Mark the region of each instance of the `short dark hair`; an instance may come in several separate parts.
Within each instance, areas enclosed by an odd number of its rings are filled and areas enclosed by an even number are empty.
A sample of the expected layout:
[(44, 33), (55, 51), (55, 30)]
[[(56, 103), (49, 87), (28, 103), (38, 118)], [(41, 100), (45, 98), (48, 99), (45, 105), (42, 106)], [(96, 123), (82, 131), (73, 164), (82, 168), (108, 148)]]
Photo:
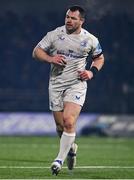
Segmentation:
[(69, 10), (73, 12), (75, 11), (79, 11), (80, 13), (81, 18), (85, 19), (85, 13), (86, 15), (84, 8), (82, 8), (82, 7), (78, 5), (74, 5), (74, 6), (69, 7)]

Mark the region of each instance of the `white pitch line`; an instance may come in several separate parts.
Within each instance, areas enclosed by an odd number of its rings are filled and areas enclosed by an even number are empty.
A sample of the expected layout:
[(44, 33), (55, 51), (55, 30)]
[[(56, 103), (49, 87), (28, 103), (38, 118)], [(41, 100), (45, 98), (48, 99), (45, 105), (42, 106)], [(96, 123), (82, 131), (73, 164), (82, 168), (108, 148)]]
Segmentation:
[[(76, 166), (78, 167), (74, 167), (77, 169), (134, 169), (134, 166)], [(50, 167), (44, 166), (0, 166), (0, 169), (50, 169)], [(68, 167), (62, 167), (66, 169)]]
[[(13, 147), (16, 148), (21, 148), (25, 146), (29, 146), (29, 145), (29, 144), (25, 143), (16, 143), (18, 144), (11, 143), (9, 144), (5, 143), (1, 143), (0, 147), (3, 148), (7, 148), (7, 146), (10, 147), (10, 145), (13, 149)], [(32, 148), (39, 148), (39, 146), (45, 148), (51, 148), (55, 149), (58, 148), (58, 144), (50, 144), (52, 145), (44, 144), (40, 144), (40, 145), (36, 143), (34, 143), (30, 144), (30, 146)], [(100, 149), (100, 146), (101, 145), (92, 144), (90, 145), (84, 144), (79, 148), (83, 149), (87, 149), (91, 148), (89, 149), (95, 149), (93, 148), (97, 149)], [(121, 145), (117, 145), (119, 146), (116, 146), (116, 150), (117, 149), (129, 150), (131, 148), (129, 147), (125, 147)], [(109, 145), (111, 144), (107, 145), (103, 145), (103, 147), (101, 147), (101, 148), (105, 149), (109, 149), (113, 148), (113, 145)]]

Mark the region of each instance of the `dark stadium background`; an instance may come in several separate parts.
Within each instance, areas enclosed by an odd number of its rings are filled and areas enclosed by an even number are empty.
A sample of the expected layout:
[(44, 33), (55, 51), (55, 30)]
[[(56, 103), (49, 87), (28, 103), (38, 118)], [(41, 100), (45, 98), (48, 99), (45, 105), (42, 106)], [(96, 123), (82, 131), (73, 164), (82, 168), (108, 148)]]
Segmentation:
[[(134, 179), (134, 82), (134, 0), (0, 0), (0, 179), (63, 179), (129, 179)], [(105, 63), (104, 67), (98, 75), (95, 80), (88, 82), (88, 89), (86, 101), (79, 118), (78, 117), (76, 132), (76, 142), (79, 146), (77, 155), (77, 165), (73, 172), (69, 172), (66, 168), (66, 163), (57, 178), (51, 175), (50, 166), (58, 151), (59, 147), (59, 139), (56, 135), (56, 129), (53, 117), (49, 109), (48, 96), (48, 85), (50, 64), (38, 62), (32, 58), (32, 51), (35, 46), (47, 32), (55, 28), (64, 24), (64, 19), (65, 13), (68, 7), (75, 4), (81, 5), (86, 9), (87, 13), (86, 22), (84, 26), (90, 32), (98, 37), (102, 46), (105, 57)], [(92, 61), (89, 56), (88, 68)]]
[(64, 17), (66, 9), (71, 5), (78, 4), (86, 8), (87, 14), (86, 22), (84, 27), (99, 38), (105, 55), (105, 65), (104, 67), (96, 79), (88, 83), (88, 92), (86, 101), (82, 111), (90, 113), (119, 114), (134, 114), (134, 107), (133, 103), (134, 99), (134, 47), (134, 0), (103, 0), (99, 1), (95, 0), (37, 0), (25, 0), (21, 1), (17, 0), (1, 0), (0, 3), (0, 112), (49, 112), (48, 101), (48, 77), (50, 65), (36, 61), (32, 57), (32, 51), (34, 47), (43, 36), (49, 31), (64, 24)]

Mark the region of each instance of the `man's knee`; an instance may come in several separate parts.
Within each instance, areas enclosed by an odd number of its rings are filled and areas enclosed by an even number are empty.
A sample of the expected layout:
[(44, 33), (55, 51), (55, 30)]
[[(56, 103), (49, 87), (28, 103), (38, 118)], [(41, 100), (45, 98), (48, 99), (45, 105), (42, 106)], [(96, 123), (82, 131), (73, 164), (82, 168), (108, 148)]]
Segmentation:
[(75, 129), (74, 128), (75, 124), (75, 120), (73, 116), (67, 116), (63, 118), (63, 123), (64, 129), (69, 130)]

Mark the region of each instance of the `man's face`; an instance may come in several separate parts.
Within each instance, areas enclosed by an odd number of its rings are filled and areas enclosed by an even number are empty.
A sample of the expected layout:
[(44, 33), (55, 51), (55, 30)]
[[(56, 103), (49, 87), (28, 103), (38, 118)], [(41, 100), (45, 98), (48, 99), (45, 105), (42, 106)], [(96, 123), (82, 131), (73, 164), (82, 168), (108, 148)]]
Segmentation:
[(81, 27), (84, 21), (80, 16), (80, 15), (79, 11), (75, 11), (73, 12), (69, 10), (68, 10), (66, 14), (65, 20), (65, 24), (67, 32), (67, 33), (71, 34), (72, 33), (80, 33), (81, 29)]

